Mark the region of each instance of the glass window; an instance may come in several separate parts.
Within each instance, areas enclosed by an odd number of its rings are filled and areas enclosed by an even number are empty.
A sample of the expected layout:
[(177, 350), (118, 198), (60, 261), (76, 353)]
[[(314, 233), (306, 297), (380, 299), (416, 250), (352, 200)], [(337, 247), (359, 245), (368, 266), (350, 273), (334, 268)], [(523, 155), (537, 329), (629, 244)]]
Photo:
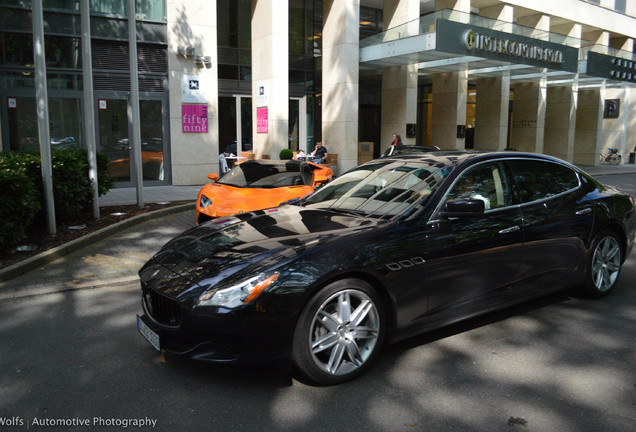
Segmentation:
[(387, 217), (409, 214), (411, 210), (425, 203), (439, 185), (441, 181), (450, 171), (448, 166), (435, 166), (417, 162), (403, 162), (389, 161), (364, 165), (349, 171), (331, 182), (306, 199), (304, 204), (308, 207), (324, 208), (351, 213), (358, 213), (370, 216)]
[[(136, 0), (136, 12), (137, 18), (141, 20), (159, 21), (166, 22), (166, 0)], [(91, 13), (97, 14), (110, 15), (128, 17), (128, 0), (90, 0)], [(66, 1), (60, 0), (61, 3), (76, 3), (76, 10), (79, 10), (79, 2), (75, 1)], [(47, 3), (53, 3), (57, 0), (45, 0), (45, 7), (47, 7)]]
[(460, 198), (471, 199), (478, 199), (484, 201), (486, 210), (509, 206), (513, 204), (511, 191), (505, 171), (500, 163), (491, 163), (487, 164), (483, 164), (469, 170), (461, 175), (455, 183), (447, 196), (447, 199), (456, 199)]
[(619, 12), (624, 13), (626, 12), (626, 0), (615, 0), (615, 10)]
[(522, 203), (525, 203), (548, 198), (555, 196), (573, 189), (579, 186), (579, 178), (575, 171), (563, 165), (550, 162), (526, 160), (515, 160), (509, 162), (512, 169)]
[[(81, 43), (78, 38), (55, 36), (45, 36), (45, 55), (47, 68), (81, 68)], [(3, 65), (29, 67), (34, 67), (33, 48), (33, 38), (24, 34), (12, 33), (0, 33), (0, 56)]]
[[(51, 150), (63, 149), (82, 146), (81, 137), (81, 106), (79, 98), (49, 98), (49, 122), (51, 146)], [(12, 102), (12, 107), (8, 109), (8, 121), (10, 146), (11, 150), (39, 149), (39, 138), (35, 98), (31, 97), (16, 97)]]

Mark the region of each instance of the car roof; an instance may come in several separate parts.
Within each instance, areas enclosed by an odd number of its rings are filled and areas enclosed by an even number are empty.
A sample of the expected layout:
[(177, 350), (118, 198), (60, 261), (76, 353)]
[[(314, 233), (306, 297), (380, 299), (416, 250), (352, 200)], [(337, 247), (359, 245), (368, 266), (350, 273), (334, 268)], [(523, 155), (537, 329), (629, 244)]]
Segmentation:
[(507, 151), (491, 151), (469, 150), (443, 150), (431, 152), (422, 153), (394, 155), (381, 158), (386, 161), (393, 160), (401, 160), (420, 161), (428, 163), (433, 161), (453, 166), (457, 166), (471, 161), (480, 160), (503, 159), (533, 159), (553, 162), (568, 166), (578, 171), (574, 165), (560, 159), (547, 155), (527, 152)]

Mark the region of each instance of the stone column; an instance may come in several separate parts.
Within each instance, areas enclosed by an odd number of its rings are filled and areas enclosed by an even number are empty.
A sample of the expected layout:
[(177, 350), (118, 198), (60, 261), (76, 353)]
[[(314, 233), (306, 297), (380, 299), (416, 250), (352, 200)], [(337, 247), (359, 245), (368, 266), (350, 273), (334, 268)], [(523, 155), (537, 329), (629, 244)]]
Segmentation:
[[(465, 146), (465, 137), (458, 138), (458, 127), (466, 127), (466, 111), (468, 76), (467, 68), (461, 71), (448, 73), (434, 74), (432, 80), (432, 118), (431, 122), (432, 134), (431, 144), (446, 150), (463, 150)], [(456, 15), (453, 19), (467, 22), (470, 11), (470, 0), (435, 0), (435, 10), (452, 9), (452, 14)]]
[[(544, 153), (572, 162), (574, 159), (574, 150), (576, 123), (576, 114), (578, 99), (578, 87), (575, 83), (569, 85), (548, 87), (547, 95), (546, 118), (544, 136)], [(558, 33), (563, 34), (580, 39), (582, 27), (580, 24), (571, 23), (553, 27), (552, 30)]]
[(508, 129), (509, 99), (510, 95), (510, 75), (508, 71), (502, 77), (484, 78), (477, 79), (477, 92), (474, 148), (477, 150), (503, 150), (507, 147)]
[[(177, 185), (193, 185), (207, 183), (207, 174), (218, 171), (218, 156), (219, 152), (218, 131), (218, 102), (217, 37), (216, 0), (205, 2), (189, 2), (185, 0), (167, 0), (168, 65), (168, 83), (171, 95), (169, 112), (170, 124), (170, 136), (165, 138), (171, 140), (172, 184)], [(208, 108), (208, 133), (182, 133), (182, 79), (184, 75), (195, 75), (199, 80)], [(211, 56), (211, 69), (197, 67), (193, 61), (177, 54), (178, 47), (193, 46), (197, 55)]]
[(359, 0), (324, 0), (323, 5), (323, 17), (322, 96), (322, 142), (327, 148), (329, 153), (338, 154), (338, 171), (342, 172), (357, 165), (357, 158), (359, 95), (359, 12), (360, 4)]
[[(510, 91), (510, 71), (503, 71), (499, 77), (483, 78), (477, 78), (477, 91), (474, 148), (480, 150), (504, 150), (507, 144)], [(480, 9), (480, 15), (499, 20), (502, 24), (495, 29), (506, 32), (511, 32), (514, 15), (514, 7), (503, 4)]]
[[(252, 22), (251, 26), (252, 48), (252, 75), (253, 149), (257, 158), (267, 154), (273, 159), (278, 159), (280, 150), (288, 147), (288, 119), (289, 113), (288, 54), (288, 0), (252, 0)], [(262, 119), (266, 113), (267, 121)], [(262, 122), (259, 128), (259, 117)]]
[[(518, 83), (514, 85), (513, 119), (511, 127), (511, 147), (521, 151), (544, 153), (544, 135), (547, 93), (547, 81), (544, 77), (532, 82)], [(517, 18), (518, 24), (534, 28), (533, 37), (539, 39), (547, 40), (550, 27), (550, 17), (542, 14), (532, 14), (534, 15), (521, 16)]]
[[(417, 64), (385, 68), (382, 72), (382, 97), (381, 142), (376, 144), (383, 150), (391, 143), (393, 132), (401, 135), (403, 144), (415, 145), (415, 137), (406, 138), (406, 123), (416, 124), (417, 115), (417, 75), (418, 71)], [(419, 0), (384, 0), (384, 30), (415, 20), (419, 17)]]
[(578, 104), (576, 112), (576, 124), (574, 154), (573, 162), (576, 164), (594, 166), (599, 164), (599, 153), (601, 149), (603, 110), (602, 89), (579, 89), (578, 94)]

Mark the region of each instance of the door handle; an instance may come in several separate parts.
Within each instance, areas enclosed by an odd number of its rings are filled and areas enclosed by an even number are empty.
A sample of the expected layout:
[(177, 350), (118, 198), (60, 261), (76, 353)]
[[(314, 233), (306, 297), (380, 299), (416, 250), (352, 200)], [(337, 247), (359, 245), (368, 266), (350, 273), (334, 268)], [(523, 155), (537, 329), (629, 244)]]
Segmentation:
[(514, 232), (520, 230), (520, 227), (518, 226), (514, 226), (504, 229), (501, 230), (497, 233), (501, 234), (505, 234)]
[(576, 212), (576, 215), (583, 215), (590, 214), (592, 211), (592, 209), (588, 207), (588, 208), (583, 209)]

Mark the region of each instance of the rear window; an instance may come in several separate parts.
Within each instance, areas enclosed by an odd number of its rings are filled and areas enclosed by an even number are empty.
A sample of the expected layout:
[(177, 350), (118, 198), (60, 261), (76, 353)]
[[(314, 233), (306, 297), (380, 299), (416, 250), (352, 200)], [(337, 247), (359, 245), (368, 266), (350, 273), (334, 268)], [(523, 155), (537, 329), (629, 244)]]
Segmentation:
[(514, 160), (509, 162), (511, 168), (513, 172), (522, 203), (525, 203), (549, 198), (577, 188), (580, 183), (577, 173), (569, 167), (556, 163), (546, 161), (526, 160)]

